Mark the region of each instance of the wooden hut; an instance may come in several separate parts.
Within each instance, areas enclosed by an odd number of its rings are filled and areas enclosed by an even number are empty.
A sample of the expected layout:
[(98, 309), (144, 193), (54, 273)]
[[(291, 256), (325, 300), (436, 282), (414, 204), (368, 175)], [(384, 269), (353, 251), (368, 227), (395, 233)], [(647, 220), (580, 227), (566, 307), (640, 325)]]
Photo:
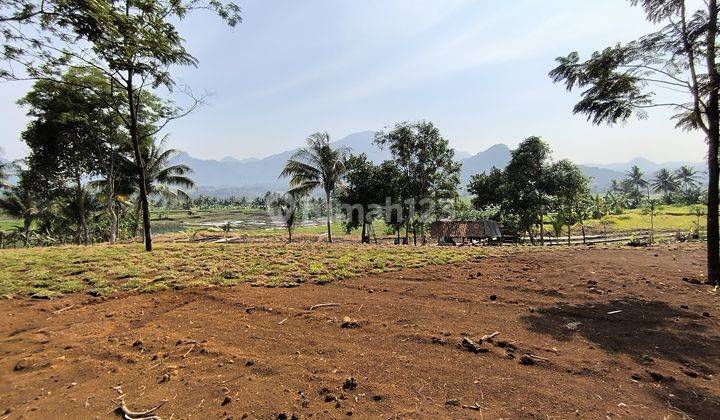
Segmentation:
[(500, 227), (497, 222), (488, 220), (482, 221), (439, 221), (433, 222), (430, 226), (430, 232), (432, 236), (437, 238), (439, 244), (454, 244), (470, 242), (471, 243), (486, 243), (491, 244), (500, 242), (502, 238)]

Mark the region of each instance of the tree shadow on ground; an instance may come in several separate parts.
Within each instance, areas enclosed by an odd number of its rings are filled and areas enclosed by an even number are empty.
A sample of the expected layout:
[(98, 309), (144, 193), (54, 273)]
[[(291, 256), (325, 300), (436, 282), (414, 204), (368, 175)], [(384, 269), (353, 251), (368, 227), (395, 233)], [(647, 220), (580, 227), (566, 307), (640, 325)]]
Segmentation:
[[(685, 309), (673, 307), (662, 301), (645, 301), (634, 297), (608, 302), (591, 302), (580, 304), (565, 304), (539, 309), (521, 318), (530, 331), (551, 336), (560, 341), (568, 341), (577, 335), (582, 337), (609, 353), (619, 353), (628, 355), (641, 364), (647, 361), (647, 356), (676, 363), (702, 376), (715, 375), (720, 365), (720, 336), (708, 331), (708, 320), (701, 315)], [(675, 407), (699, 418), (717, 418), (720, 413), (720, 396), (675, 381), (665, 381), (669, 391), (677, 396)], [(667, 404), (667, 393), (656, 393), (656, 397)], [(708, 382), (711, 387), (714, 382)]]

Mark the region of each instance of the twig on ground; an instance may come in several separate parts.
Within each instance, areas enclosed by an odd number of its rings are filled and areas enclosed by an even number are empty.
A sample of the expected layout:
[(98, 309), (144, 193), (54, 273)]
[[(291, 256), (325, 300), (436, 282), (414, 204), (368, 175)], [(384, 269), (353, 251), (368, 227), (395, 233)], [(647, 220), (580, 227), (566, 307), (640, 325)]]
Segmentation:
[(194, 343), (189, 350), (181, 357), (186, 358), (187, 355), (193, 350), (194, 350), (195, 346)]
[(324, 307), (330, 307), (341, 306), (341, 304), (339, 303), (320, 303), (322, 304), (317, 304), (310, 307), (309, 310), (312, 310)]
[(278, 321), (278, 325), (281, 325), (289, 319), (289, 317), (287, 317), (285, 318), (279, 322)]
[(76, 305), (72, 304), (70, 305), (65, 307), (61, 309), (57, 310), (51, 313), (56, 314), (58, 314), (75, 306)]

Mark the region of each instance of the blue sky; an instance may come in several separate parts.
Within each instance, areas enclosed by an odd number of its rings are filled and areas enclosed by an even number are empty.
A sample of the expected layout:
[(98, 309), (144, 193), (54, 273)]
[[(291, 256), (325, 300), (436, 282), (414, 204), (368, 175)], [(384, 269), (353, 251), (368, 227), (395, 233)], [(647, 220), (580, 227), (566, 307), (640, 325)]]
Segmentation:
[[(198, 68), (174, 68), (177, 80), (197, 92), (210, 92), (207, 105), (168, 128), (169, 144), (200, 158), (260, 157), (299, 146), (312, 131), (325, 130), (336, 140), (357, 131), (377, 130), (399, 121), (426, 119), (434, 122), (455, 149), (476, 153), (498, 142), (514, 146), (526, 136), (539, 135), (551, 144), (557, 158), (570, 158), (582, 163), (625, 161), (639, 155), (658, 161), (683, 160), (702, 161), (705, 145), (701, 134), (676, 131), (668, 117), (671, 111), (653, 110), (648, 119), (612, 128), (591, 126), (582, 116), (573, 116), (571, 110), (578, 96), (552, 84), (547, 76), (555, 57), (577, 49), (583, 55), (617, 42), (630, 40), (652, 29), (644, 20), (641, 11), (622, 0), (513, 0), (509, 1), (421, 0), (240, 0), (244, 22), (234, 28), (224, 27), (217, 18), (199, 12), (179, 25), (189, 49), (201, 62)], [(26, 152), (18, 136), (27, 121), (14, 102), (27, 90), (28, 84), (0, 84), (0, 146), (8, 157), (17, 158)]]

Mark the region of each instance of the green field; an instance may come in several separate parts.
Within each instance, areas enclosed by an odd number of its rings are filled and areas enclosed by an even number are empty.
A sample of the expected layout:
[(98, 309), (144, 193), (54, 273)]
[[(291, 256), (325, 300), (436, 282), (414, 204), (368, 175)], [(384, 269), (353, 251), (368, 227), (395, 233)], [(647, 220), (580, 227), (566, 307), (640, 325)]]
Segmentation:
[(411, 247), (309, 243), (293, 244), (264, 243), (238, 244), (158, 243), (152, 253), (145, 252), (140, 244), (77, 246), (0, 250), (0, 296), (19, 294), (40, 297), (56, 297), (66, 293), (86, 292), (96, 295), (105, 295), (120, 291), (134, 291), (149, 292), (182, 288), (195, 285), (210, 285), (227, 286), (245, 283), (262, 286), (294, 286), (304, 283), (326, 283), (334, 280), (421, 267), (431, 264), (444, 264), (479, 258), (490, 253), (513, 252), (519, 248), (437, 247)]

